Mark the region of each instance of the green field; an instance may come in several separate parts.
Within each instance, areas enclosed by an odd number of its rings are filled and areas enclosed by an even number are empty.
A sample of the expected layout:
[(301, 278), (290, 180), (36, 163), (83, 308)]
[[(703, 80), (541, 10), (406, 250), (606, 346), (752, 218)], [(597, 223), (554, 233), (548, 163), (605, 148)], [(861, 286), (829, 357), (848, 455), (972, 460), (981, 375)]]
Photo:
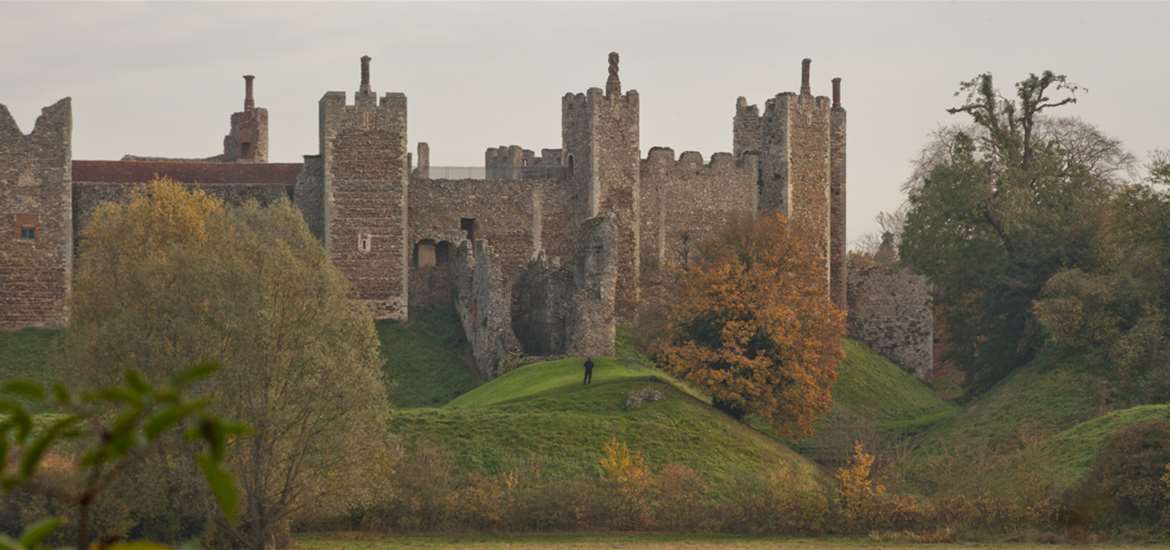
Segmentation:
[(466, 364), (468, 346), (459, 321), (454, 311), (445, 309), (422, 310), (408, 322), (377, 321), (377, 330), (386, 363), (389, 398), (395, 407), (429, 407), (440, 406), (479, 385), (481, 381)]
[(771, 538), (706, 535), (544, 535), (522, 536), (421, 536), (389, 537), (360, 534), (326, 534), (298, 536), (296, 548), (304, 550), (367, 550), (469, 548), (486, 549), (612, 549), (623, 548), (653, 550), (682, 548), (694, 550), (715, 549), (731, 550), (746, 549), (811, 550), (823, 548), (877, 548), (891, 550), (906, 550), (926, 548), (944, 550), (976, 549), (1005, 550), (1043, 549), (1058, 550), (1074, 549), (1081, 550), (1104, 549), (1131, 550), (1165, 548), (1157, 545), (1121, 545), (1010, 543), (948, 543), (934, 544), (886, 543), (863, 539), (817, 538)]

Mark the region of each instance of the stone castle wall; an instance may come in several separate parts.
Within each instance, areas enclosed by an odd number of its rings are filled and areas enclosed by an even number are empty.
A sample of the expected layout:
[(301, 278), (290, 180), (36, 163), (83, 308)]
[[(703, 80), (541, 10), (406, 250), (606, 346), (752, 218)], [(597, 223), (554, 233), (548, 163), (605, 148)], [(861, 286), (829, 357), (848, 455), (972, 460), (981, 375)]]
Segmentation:
[(484, 240), (465, 241), (455, 250), (450, 267), (454, 290), (456, 311), (461, 320), (465, 335), (470, 345), (475, 367), (482, 376), (490, 378), (502, 374), (510, 358), (520, 356), (520, 347), (511, 328), (511, 290), (502, 272), (496, 255)]
[[(487, 239), (504, 275), (510, 280), (541, 251), (558, 258), (569, 258), (573, 251), (572, 234), (573, 226), (567, 187), (564, 182), (547, 180), (524, 180), (502, 181), (428, 179), (414, 178), (410, 186), (408, 215), (411, 252), (411, 288), (423, 290), (426, 296), (445, 302), (440, 288), (430, 289), (427, 280), (438, 286), (448, 285), (443, 279), (419, 264), (418, 251), (420, 246), (445, 247), (451, 251), (466, 239)], [(427, 299), (411, 300), (412, 305), (426, 306), (435, 300)]]
[(618, 273), (616, 264), (618, 231), (613, 219), (607, 216), (600, 216), (583, 222), (576, 243), (576, 253), (571, 265), (563, 265), (542, 255), (528, 264), (518, 277), (512, 291), (512, 327), (525, 354), (532, 356), (564, 355), (581, 356), (613, 356), (616, 326), (615, 303)]
[(640, 250), (643, 276), (661, 267), (684, 265), (697, 243), (714, 234), (734, 219), (753, 215), (757, 209), (757, 155), (748, 153), (738, 159), (727, 153), (716, 153), (706, 165), (700, 152), (684, 152), (676, 162), (672, 148), (654, 147), (641, 163), (640, 192)]
[(26, 135), (19, 128), (6, 107), (0, 104), (0, 330), (60, 325), (66, 320), (68, 295), (71, 284), (73, 246), (71, 135), (72, 123), (71, 100), (67, 97), (42, 110), (32, 131)]
[(926, 379), (933, 370), (933, 322), (930, 287), (926, 278), (896, 263), (891, 262), (865, 266), (851, 265), (848, 283), (848, 328), (850, 336), (861, 341), (921, 379)]

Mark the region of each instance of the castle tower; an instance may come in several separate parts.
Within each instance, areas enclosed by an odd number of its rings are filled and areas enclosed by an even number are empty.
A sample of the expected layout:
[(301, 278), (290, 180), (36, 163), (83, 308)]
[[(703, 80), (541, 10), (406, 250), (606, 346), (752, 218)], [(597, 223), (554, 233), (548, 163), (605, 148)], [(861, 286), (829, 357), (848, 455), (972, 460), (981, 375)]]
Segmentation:
[(800, 93), (783, 92), (767, 100), (762, 116), (755, 105), (748, 105), (744, 97), (738, 98), (733, 126), (734, 153), (738, 156), (751, 152), (759, 152), (759, 209), (764, 212), (778, 211), (786, 214), (793, 232), (811, 245), (823, 267), (827, 290), (835, 303), (841, 306), (845, 304), (845, 121), (845, 110), (839, 106), (839, 79), (834, 86), (838, 92), (835, 104), (827, 97), (812, 95), (810, 81), (811, 59), (803, 59), (802, 64)]
[(67, 321), (67, 299), (71, 285), (73, 255), (71, 141), (72, 118), (70, 98), (65, 98), (44, 109), (28, 135), (21, 131), (5, 106), (0, 105), (0, 329), (17, 329), (32, 326), (61, 326)]
[(566, 94), (562, 100), (562, 149), (567, 179), (572, 186), (576, 205), (575, 224), (604, 213), (614, 214), (618, 228), (617, 255), (619, 277), (616, 292), (617, 316), (627, 318), (633, 315), (638, 301), (639, 261), (639, 188), (640, 176), (639, 97), (634, 89), (622, 94), (619, 76), (619, 54), (609, 53), (609, 74), (604, 92), (599, 88), (591, 88), (584, 94)]
[(359, 297), (369, 302), (377, 318), (406, 319), (408, 298), (407, 191), (409, 176), (407, 169), (407, 102), (403, 93), (387, 93), (379, 99), (370, 87), (369, 57), (364, 55), (361, 59), (361, 83), (353, 105), (347, 104), (345, 92), (328, 91), (319, 102), (320, 151), (324, 184), (324, 228), (326, 249), (332, 261), (352, 282)]
[(848, 306), (847, 292), (848, 288), (846, 217), (846, 112), (841, 103), (841, 78), (833, 78), (832, 83), (832, 105), (830, 118), (831, 222), (830, 232), (831, 246), (830, 279), (831, 285), (830, 292), (833, 302), (844, 311)]
[(266, 108), (256, 108), (253, 95), (253, 75), (244, 75), (245, 85), (244, 111), (233, 113), (230, 120), (230, 133), (224, 137), (224, 147), (223, 160), (230, 162), (268, 162), (268, 114)]

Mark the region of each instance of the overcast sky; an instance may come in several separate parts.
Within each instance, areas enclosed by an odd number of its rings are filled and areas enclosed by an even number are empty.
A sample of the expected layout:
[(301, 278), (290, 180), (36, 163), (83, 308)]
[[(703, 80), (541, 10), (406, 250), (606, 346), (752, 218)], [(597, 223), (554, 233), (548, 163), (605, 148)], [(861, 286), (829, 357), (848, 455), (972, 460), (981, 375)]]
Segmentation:
[(757, 104), (781, 91), (798, 91), (800, 59), (812, 57), (813, 94), (829, 95), (831, 77), (843, 77), (843, 104), (848, 110), (848, 218), (850, 240), (875, 229), (874, 214), (899, 206), (910, 163), (932, 130), (955, 119), (945, 113), (959, 81), (990, 70), (1005, 89), (1031, 71), (1053, 69), (1088, 89), (1079, 103), (1064, 112), (1089, 119), (1141, 157), (1153, 149), (1170, 148), (1170, 4), (890, 3), (886, 4), (486, 4), (0, 4), (0, 98), (27, 133), (41, 108), (67, 95), (74, 99), (73, 158), (116, 159), (125, 154), (196, 157), (220, 153), (230, 113), (242, 109), (243, 73), (256, 74), (256, 104), (270, 109), (270, 161), (295, 162), (317, 150), (317, 101), (327, 89), (353, 92), (359, 84), (359, 56), (372, 55), (372, 85), (378, 92), (401, 91), (409, 98), (409, 141), (428, 141), (433, 166), (482, 166), (485, 147), (514, 143), (532, 149), (560, 146), (560, 96), (605, 84), (608, 51), (620, 51), (622, 87), (640, 92), (642, 154), (655, 145), (710, 154), (730, 150), (735, 99), (742, 95)]

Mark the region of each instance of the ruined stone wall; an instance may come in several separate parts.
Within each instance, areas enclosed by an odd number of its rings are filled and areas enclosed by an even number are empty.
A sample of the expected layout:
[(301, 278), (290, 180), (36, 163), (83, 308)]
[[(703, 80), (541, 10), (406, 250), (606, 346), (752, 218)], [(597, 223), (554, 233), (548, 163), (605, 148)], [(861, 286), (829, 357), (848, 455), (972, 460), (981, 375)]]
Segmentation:
[(658, 268), (670, 265), (682, 265), (699, 242), (722, 229), (733, 219), (754, 214), (757, 209), (757, 155), (749, 153), (737, 159), (728, 153), (715, 153), (707, 165), (699, 152), (684, 152), (676, 162), (673, 149), (654, 147), (641, 163), (640, 192), (640, 232), (641, 269), (644, 276)]
[(566, 265), (542, 255), (528, 264), (517, 278), (512, 290), (512, 328), (525, 353), (533, 355), (613, 356), (616, 325), (615, 303), (618, 275), (616, 262), (618, 231), (613, 219), (605, 215), (584, 221), (576, 242), (576, 253), (571, 264)]
[(408, 194), (407, 153), (407, 104), (405, 94), (389, 92), (379, 99), (368, 85), (368, 58), (363, 58), (363, 82), (353, 105), (347, 105), (345, 92), (327, 92), (319, 102), (322, 164), (325, 202), (324, 217), (325, 242), (331, 261), (349, 278), (360, 298), (368, 302), (376, 318), (406, 319), (408, 304), (408, 287), (407, 198)]
[(71, 139), (72, 119), (70, 98), (65, 98), (44, 109), (27, 136), (21, 131), (6, 107), (0, 104), (0, 329), (15, 329), (33, 326), (56, 326), (64, 324), (67, 318), (67, 300), (72, 276), (72, 194)]
[(475, 366), (481, 375), (489, 378), (502, 374), (510, 358), (520, 355), (520, 347), (512, 331), (511, 314), (511, 289), (500, 268), (498, 259), (484, 240), (462, 241), (450, 262), (451, 276), (455, 290), (455, 307), (470, 346)]
[(576, 245), (574, 273), (573, 315), (566, 340), (566, 354), (576, 356), (611, 356), (615, 354), (616, 320), (621, 313), (617, 310), (620, 291), (620, 279), (619, 272), (622, 255), (623, 234), (616, 220), (609, 216), (599, 216), (582, 222)]
[(266, 108), (256, 108), (232, 114), (230, 120), (231, 128), (229, 134), (224, 137), (224, 151), (222, 159), (228, 162), (268, 162), (268, 113)]
[(933, 363), (933, 322), (930, 289), (927, 279), (895, 263), (864, 266), (851, 266), (848, 282), (848, 327), (850, 336), (861, 341), (921, 379), (926, 379), (931, 372)]

